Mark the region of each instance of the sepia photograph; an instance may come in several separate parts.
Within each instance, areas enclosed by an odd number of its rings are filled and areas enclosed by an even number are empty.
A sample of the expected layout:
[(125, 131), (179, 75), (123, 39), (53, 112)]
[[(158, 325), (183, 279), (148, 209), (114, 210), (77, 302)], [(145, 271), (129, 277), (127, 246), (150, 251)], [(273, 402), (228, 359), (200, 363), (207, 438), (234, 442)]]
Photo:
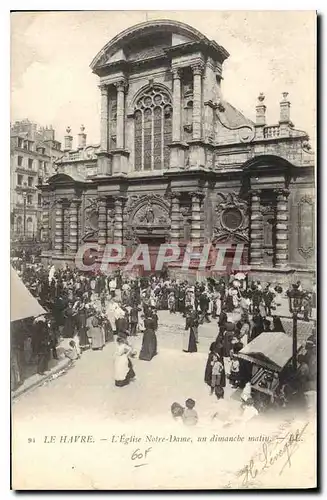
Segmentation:
[(317, 12), (313, 11), (89, 11), (11, 11), (10, 223), (10, 361), (12, 490), (25, 490), (263, 490), (317, 488), (317, 428), (316, 149)]

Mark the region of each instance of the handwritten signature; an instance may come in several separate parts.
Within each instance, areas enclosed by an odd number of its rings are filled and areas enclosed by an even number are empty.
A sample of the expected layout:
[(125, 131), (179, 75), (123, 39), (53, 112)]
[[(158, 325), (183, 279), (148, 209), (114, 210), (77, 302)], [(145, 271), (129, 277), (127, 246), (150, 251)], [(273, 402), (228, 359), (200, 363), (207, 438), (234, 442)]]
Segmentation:
[(290, 468), (292, 465), (292, 457), (299, 448), (302, 441), (302, 437), (309, 423), (305, 423), (303, 427), (299, 429), (297, 429), (295, 433), (288, 432), (284, 437), (276, 437), (273, 441), (266, 443), (265, 441), (262, 445), (261, 451), (256, 459), (252, 458), (242, 469), (237, 472), (237, 477), (242, 478), (242, 486), (246, 487), (263, 472), (268, 469), (280, 460), (282, 465), (279, 472), (280, 476), (284, 471), (286, 467)]

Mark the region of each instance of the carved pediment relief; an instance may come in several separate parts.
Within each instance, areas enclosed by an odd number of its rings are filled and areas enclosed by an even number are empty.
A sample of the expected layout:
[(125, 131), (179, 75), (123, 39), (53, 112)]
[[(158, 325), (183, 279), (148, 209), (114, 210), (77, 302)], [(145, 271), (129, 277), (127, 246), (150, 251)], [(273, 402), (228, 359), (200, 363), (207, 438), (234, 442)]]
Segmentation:
[(125, 209), (125, 216), (127, 219), (127, 226), (135, 232), (140, 232), (153, 233), (159, 231), (170, 229), (169, 205), (167, 201), (162, 197), (158, 195), (146, 195), (144, 196), (133, 196), (128, 199)]

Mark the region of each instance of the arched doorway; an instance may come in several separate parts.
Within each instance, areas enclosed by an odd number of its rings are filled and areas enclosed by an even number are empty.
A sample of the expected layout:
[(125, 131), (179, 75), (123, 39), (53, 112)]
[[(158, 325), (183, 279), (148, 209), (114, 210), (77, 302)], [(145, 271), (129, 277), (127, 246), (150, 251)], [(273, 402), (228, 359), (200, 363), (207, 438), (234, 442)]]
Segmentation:
[(126, 230), (124, 234), (126, 240), (132, 242), (127, 246), (130, 259), (138, 245), (145, 245), (147, 254), (148, 252), (150, 263), (150, 269), (146, 269), (143, 265), (137, 266), (132, 270), (139, 275), (155, 274), (159, 274), (160, 270), (156, 271), (156, 264), (160, 249), (162, 244), (166, 242), (169, 235), (170, 228), (169, 205), (167, 201), (162, 197), (158, 195), (148, 195), (137, 198), (135, 201), (130, 200), (125, 209)]
[(244, 271), (247, 267), (249, 263), (249, 240), (246, 238), (239, 235), (230, 235), (226, 234), (219, 237), (214, 238), (212, 242), (212, 248), (210, 257), (211, 271), (214, 276), (225, 276), (227, 278), (236, 271)]

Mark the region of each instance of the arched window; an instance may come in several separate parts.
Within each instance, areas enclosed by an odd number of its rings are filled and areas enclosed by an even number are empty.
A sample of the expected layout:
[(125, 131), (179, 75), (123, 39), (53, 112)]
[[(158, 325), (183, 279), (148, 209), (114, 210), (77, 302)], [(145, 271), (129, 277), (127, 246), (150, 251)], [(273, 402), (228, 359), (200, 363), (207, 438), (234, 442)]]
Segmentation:
[(170, 96), (160, 88), (154, 86), (143, 94), (137, 101), (135, 109), (135, 134), (134, 138), (135, 152), (135, 170), (145, 170), (147, 171), (168, 168), (169, 164), (169, 150), (168, 145), (172, 140), (172, 108)]

